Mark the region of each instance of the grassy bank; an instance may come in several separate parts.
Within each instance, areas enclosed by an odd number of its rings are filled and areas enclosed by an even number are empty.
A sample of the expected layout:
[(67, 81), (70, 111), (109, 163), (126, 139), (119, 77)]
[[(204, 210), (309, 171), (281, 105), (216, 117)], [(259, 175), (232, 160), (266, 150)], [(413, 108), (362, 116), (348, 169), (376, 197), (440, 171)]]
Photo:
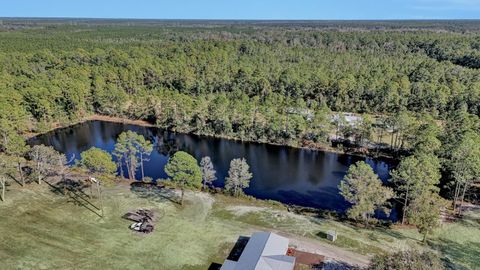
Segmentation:
[[(249, 235), (255, 230), (273, 230), (291, 238), (291, 243), (303, 249), (348, 258), (353, 254), (359, 258), (389, 251), (413, 247), (438, 251), (458, 269), (479, 269), (480, 229), (478, 222), (480, 214), (473, 212), (465, 222), (448, 224), (436, 231), (428, 245), (424, 247), (419, 241), (422, 237), (413, 229), (362, 229), (349, 224), (312, 216), (303, 216), (290, 213), (282, 207), (259, 201), (251, 201), (223, 196), (188, 192), (185, 206), (180, 206), (175, 201), (178, 195), (174, 190), (155, 191), (144, 189), (132, 191), (127, 184), (104, 189), (105, 217), (101, 219), (97, 214), (101, 212), (94, 208), (100, 204), (95, 198), (84, 201), (73, 195), (68, 197), (52, 192), (52, 188), (46, 184), (38, 185), (32, 184), (23, 189), (15, 185), (9, 187), (6, 202), (0, 204), (0, 259), (3, 269), (187, 269), (195, 270), (206, 269), (213, 263), (222, 263), (239, 235)], [(156, 223), (155, 231), (147, 236), (131, 232), (128, 227), (131, 223), (120, 218), (125, 212), (138, 208), (152, 208), (161, 216)], [(333, 244), (325, 240), (325, 231), (334, 229), (339, 233), (339, 240)]]

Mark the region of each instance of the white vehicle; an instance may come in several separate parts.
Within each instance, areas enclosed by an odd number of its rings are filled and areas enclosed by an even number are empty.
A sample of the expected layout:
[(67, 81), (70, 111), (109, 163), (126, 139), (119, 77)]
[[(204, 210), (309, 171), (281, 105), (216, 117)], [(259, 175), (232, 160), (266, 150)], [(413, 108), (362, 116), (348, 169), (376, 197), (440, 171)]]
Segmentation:
[(130, 225), (130, 229), (137, 231), (140, 231), (142, 224), (142, 222), (137, 222), (139, 223), (134, 223)]
[(148, 222), (144, 221), (143, 222), (139, 222), (131, 224), (130, 227), (131, 230), (144, 233), (150, 233), (154, 230), (154, 226)]

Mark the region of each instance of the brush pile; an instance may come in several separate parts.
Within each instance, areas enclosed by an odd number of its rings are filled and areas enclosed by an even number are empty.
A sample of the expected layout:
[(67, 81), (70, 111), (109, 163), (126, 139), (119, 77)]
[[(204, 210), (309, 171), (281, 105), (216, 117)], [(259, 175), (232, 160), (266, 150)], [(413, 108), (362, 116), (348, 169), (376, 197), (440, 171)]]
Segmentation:
[(155, 213), (151, 210), (143, 209), (139, 209), (137, 210), (128, 212), (121, 217), (123, 218), (135, 222), (129, 226), (130, 229), (134, 231), (145, 233), (151, 233), (154, 229), (154, 223)]

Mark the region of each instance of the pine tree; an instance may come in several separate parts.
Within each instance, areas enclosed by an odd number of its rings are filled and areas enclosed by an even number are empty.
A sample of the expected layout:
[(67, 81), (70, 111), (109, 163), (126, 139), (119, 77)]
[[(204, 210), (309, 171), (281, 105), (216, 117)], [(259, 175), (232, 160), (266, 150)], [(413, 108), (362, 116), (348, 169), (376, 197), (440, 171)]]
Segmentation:
[(123, 173), (123, 169), (121, 164), (125, 163), (127, 169), (127, 173), (130, 180), (134, 180), (136, 172), (139, 166), (141, 169), (141, 173), (142, 181), (144, 178), (144, 163), (147, 159), (146, 160), (146, 156), (150, 155), (153, 149), (152, 143), (139, 134), (129, 130), (120, 134), (117, 140), (113, 154), (117, 159), (120, 164), (121, 173)]
[(153, 145), (150, 141), (145, 139), (143, 136), (139, 135), (137, 137), (136, 145), (138, 149), (140, 160), (141, 171), (141, 175), (142, 181), (143, 181), (145, 177), (144, 170), (144, 162), (149, 160), (146, 158), (150, 155), (153, 150)]
[(171, 157), (165, 167), (165, 171), (170, 178), (174, 182), (181, 187), (181, 205), (183, 205), (184, 199), (184, 188), (194, 188), (196, 189), (201, 187), (202, 177), (202, 173), (200, 168), (197, 163), (196, 159), (188, 153), (182, 151), (178, 151)]
[(412, 203), (407, 214), (408, 214), (409, 222), (417, 227), (418, 231), (423, 235), (423, 242), (425, 242), (429, 233), (430, 233), (436, 228), (440, 226), (441, 218), (441, 208), (445, 207), (445, 203), (443, 199), (435, 192), (424, 192), (415, 199)]
[(395, 183), (399, 192), (399, 196), (403, 198), (403, 209), (402, 224), (406, 223), (407, 212), (411, 201), (421, 194), (428, 191), (438, 191), (438, 185), (441, 177), (440, 170), (440, 162), (438, 158), (431, 154), (419, 154), (407, 157), (401, 161), (397, 169), (392, 171), (392, 177), (391, 181)]
[(473, 132), (467, 132), (464, 136), (460, 143), (454, 150), (452, 154), (452, 159), (449, 165), (451, 167), (455, 181), (454, 206), (454, 210), (456, 210), (457, 204), (460, 200), (460, 205), (462, 205), (467, 191), (471, 184), (476, 181), (480, 181), (480, 136)]
[(366, 226), (377, 209), (383, 210), (385, 213), (389, 214), (389, 209), (386, 208), (388, 200), (393, 197), (393, 192), (389, 187), (384, 187), (381, 181), (370, 166), (362, 160), (350, 166), (346, 176), (344, 178), (339, 185), (340, 193), (352, 206), (347, 212), (348, 217), (357, 220), (363, 220)]
[(98, 148), (93, 147), (88, 150), (81, 153), (81, 160), (79, 161), (79, 165), (87, 169), (92, 173), (110, 174), (114, 174), (116, 172), (117, 168), (116, 164), (112, 161), (112, 156), (107, 152)]

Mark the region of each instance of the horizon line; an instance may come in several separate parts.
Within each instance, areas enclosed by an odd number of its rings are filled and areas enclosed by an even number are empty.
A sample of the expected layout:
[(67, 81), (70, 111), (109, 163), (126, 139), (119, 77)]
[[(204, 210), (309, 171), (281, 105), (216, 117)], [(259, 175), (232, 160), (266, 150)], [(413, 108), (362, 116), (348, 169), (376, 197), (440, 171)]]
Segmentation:
[(225, 19), (193, 18), (143, 18), (111, 17), (62, 17), (58, 16), (36, 17), (26, 17), (14, 16), (16, 17), (6, 16), (7, 17), (0, 16), (0, 20), (18, 20), (22, 19), (39, 20), (109, 20), (127, 20), (150, 21), (222, 21), (236, 21), (259, 22), (263, 21), (272, 22), (318, 22), (339, 21), (350, 22), (361, 21), (366, 22), (370, 21), (374, 22), (383, 21), (450, 21), (480, 21), (480, 18), (421, 18), (415, 19), (409, 18), (397, 19), (391, 18), (385, 19)]

